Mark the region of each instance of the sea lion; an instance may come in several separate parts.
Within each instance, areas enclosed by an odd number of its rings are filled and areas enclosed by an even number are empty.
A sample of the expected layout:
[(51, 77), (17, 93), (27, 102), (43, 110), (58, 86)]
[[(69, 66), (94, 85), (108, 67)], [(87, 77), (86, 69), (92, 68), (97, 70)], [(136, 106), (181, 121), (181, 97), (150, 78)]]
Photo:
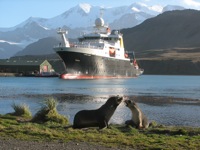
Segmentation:
[(114, 113), (117, 107), (121, 102), (123, 98), (124, 97), (114, 96), (108, 99), (105, 104), (100, 107), (99, 109), (93, 110), (84, 110), (80, 111), (75, 115), (73, 124), (73, 128), (79, 128), (95, 127), (99, 127), (99, 129), (104, 129), (102, 128), (108, 127), (108, 123), (110, 119)]
[(137, 128), (141, 129), (144, 128), (148, 128), (149, 125), (147, 117), (145, 116), (137, 104), (132, 100), (126, 100), (124, 101), (127, 107), (131, 110), (132, 114), (132, 118), (131, 120), (127, 120), (125, 123), (126, 125), (130, 125)]

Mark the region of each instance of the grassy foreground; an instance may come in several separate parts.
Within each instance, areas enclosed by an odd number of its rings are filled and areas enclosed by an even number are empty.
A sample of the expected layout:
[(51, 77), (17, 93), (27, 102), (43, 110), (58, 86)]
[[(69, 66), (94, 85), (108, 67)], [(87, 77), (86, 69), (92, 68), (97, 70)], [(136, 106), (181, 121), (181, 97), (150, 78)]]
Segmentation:
[(155, 126), (145, 130), (138, 130), (134, 128), (130, 127), (126, 127), (123, 125), (110, 125), (109, 129), (98, 130), (97, 128), (80, 130), (69, 128), (65, 128), (66, 124), (57, 123), (50, 121), (43, 123), (36, 123), (29, 121), (23, 121), (26, 118), (9, 115), (0, 115), (0, 137), (7, 138), (13, 138), (22, 140), (37, 141), (59, 141), (66, 142), (70, 141), (81, 142), (97, 143), (104, 146), (113, 147), (123, 148), (144, 149), (198, 149), (200, 146), (200, 128), (173, 127)]
[(53, 98), (49, 97), (44, 103), (40, 110), (32, 117), (29, 107), (25, 104), (19, 105), (15, 104), (11, 105), (15, 112), (4, 115), (0, 115), (0, 138), (9, 139), (15, 138), (19, 140), (36, 141), (42, 142), (43, 141), (58, 141), (67, 142), (71, 141), (76, 142), (85, 142), (110, 147), (124, 148), (143, 149), (198, 149), (200, 146), (200, 128), (178, 127), (166, 127), (155, 123), (149, 128), (145, 130), (139, 130), (132, 127), (127, 127), (124, 125), (110, 125), (109, 129), (100, 130), (96, 128), (85, 129), (81, 129), (66, 128), (69, 124), (68, 118), (58, 113), (56, 108), (57, 106), (57, 101)]

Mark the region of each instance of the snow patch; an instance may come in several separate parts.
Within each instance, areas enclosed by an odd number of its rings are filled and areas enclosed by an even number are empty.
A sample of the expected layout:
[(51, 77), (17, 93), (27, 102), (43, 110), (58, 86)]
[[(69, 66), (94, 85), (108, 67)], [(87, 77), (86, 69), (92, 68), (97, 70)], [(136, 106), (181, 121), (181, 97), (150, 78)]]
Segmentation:
[(51, 29), (43, 26), (39, 24), (39, 26), (46, 30), (51, 30)]
[[(147, 14), (155, 16), (159, 14), (161, 11), (162, 13), (162, 8), (164, 7), (156, 5), (150, 6), (149, 6), (146, 4), (140, 2), (136, 2), (132, 4), (131, 7), (134, 12), (143, 12)], [(137, 11), (138, 10), (140, 11)]]
[(140, 12), (140, 10), (135, 7), (132, 7), (132, 10), (136, 12)]
[(148, 8), (146, 9), (160, 13), (162, 12), (163, 6), (159, 5), (147, 6), (149, 5), (139, 2), (137, 4), (144, 8)]
[(80, 6), (80, 8), (84, 10), (85, 13), (89, 13), (91, 8), (91, 5), (86, 3), (82, 3), (78, 5)]
[(157, 12), (161, 13), (163, 9), (163, 7), (159, 5), (156, 5), (149, 7), (149, 9)]
[(164, 7), (162, 11), (163, 12), (177, 10), (184, 10), (185, 8), (180, 6), (172, 5), (168, 5)]
[(2, 40), (0, 40), (0, 43), (7, 43), (13, 45), (19, 45), (20, 43), (13, 42)]
[(148, 5), (140, 2), (137, 2), (135, 3), (143, 7), (148, 7)]

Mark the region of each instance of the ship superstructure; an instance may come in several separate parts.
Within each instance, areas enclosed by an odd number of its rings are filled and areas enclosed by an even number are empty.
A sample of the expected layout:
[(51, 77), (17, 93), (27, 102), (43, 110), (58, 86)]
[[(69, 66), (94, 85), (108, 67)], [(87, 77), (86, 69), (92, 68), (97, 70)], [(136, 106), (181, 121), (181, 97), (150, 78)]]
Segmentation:
[(73, 43), (69, 43), (69, 42), (65, 35), (66, 31), (59, 29), (58, 32), (61, 36), (64, 41), (54, 48), (55, 50), (64, 62), (66, 69), (64, 73), (60, 77), (64, 79), (84, 79), (107, 78), (127, 78), (136, 77), (142, 74), (143, 70), (139, 68), (135, 58), (133, 52), (125, 52), (123, 41), (123, 36), (119, 31), (115, 30), (111, 31), (109, 27), (105, 25), (102, 17), (98, 17), (95, 21), (94, 31), (88, 34), (83, 34), (78, 38), (78, 42)]

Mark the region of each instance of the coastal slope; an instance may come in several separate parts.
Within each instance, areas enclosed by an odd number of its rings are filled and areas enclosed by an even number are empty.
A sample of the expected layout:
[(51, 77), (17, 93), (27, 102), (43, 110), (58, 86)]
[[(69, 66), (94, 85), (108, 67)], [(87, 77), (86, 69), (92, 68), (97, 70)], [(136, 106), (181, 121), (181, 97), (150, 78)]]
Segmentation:
[(156, 74), (195, 75), (200, 75), (200, 64), (199, 60), (200, 54), (200, 41), (199, 43), (200, 35), (200, 11), (194, 10), (178, 10), (174, 11), (169, 11), (152, 18), (145, 21), (141, 24), (133, 28), (125, 29), (121, 31), (123, 33), (125, 41), (125, 48), (130, 51), (134, 50), (139, 63), (141, 67), (145, 68), (145, 74)]

